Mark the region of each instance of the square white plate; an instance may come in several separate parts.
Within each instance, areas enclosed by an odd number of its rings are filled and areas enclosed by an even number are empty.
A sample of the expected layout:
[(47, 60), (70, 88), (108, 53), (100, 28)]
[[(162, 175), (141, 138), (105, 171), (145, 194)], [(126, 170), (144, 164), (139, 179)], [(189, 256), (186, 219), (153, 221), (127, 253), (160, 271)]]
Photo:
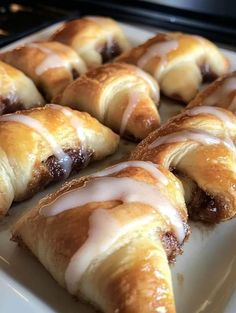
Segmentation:
[[(196, 223), (191, 223), (192, 233), (184, 248), (184, 254), (178, 257), (176, 263), (172, 267), (172, 273), (176, 303), (178, 313), (236, 313), (236, 305), (236, 218), (213, 227), (209, 227)], [(14, 243), (10, 241), (10, 228), (13, 222), (24, 212), (35, 204), (40, 198), (56, 189), (61, 184), (57, 184), (36, 195), (33, 199), (14, 206), (10, 212), (10, 216), (4, 219), (0, 224), (0, 313), (22, 312), (27, 313), (76, 313), (90, 313), (94, 312), (91, 308), (75, 300), (55, 282), (39, 262), (27, 251), (21, 249)], [(132, 44), (136, 45), (153, 36), (155, 32), (124, 24), (120, 24)], [(119, 153), (105, 161), (94, 164), (81, 172), (80, 176), (96, 171), (118, 158), (131, 149), (132, 145), (122, 142)], [(58, 26), (58, 24), (45, 30), (30, 36), (11, 45), (1, 51), (14, 47), (25, 42), (47, 38)], [(172, 115), (181, 110), (182, 106), (167, 100), (161, 107), (161, 116), (164, 121)], [(236, 53), (224, 49), (225, 54), (229, 57), (232, 69), (236, 69)]]

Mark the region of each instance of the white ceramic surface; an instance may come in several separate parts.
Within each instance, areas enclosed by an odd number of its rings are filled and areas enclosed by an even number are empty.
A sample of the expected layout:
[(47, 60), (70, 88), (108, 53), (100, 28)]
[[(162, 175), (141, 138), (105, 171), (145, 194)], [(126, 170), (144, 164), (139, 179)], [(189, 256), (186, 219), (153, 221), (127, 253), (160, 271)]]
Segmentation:
[[(177, 313), (236, 313), (236, 253), (235, 249), (236, 231), (236, 218), (211, 228), (200, 224), (192, 223), (192, 233), (184, 248), (184, 254), (178, 257), (176, 264), (172, 266), (172, 273), (177, 309)], [(11, 210), (9, 216), (0, 223), (0, 313), (11, 313), (15, 312), (34, 313), (90, 313), (94, 312), (91, 308), (76, 301), (52, 279), (48, 273), (35, 258), (26, 251), (21, 249), (14, 243), (10, 241), (10, 229), (13, 222), (24, 212), (31, 207), (43, 196), (56, 189), (60, 184), (48, 188), (30, 200), (14, 206)], [(154, 32), (133, 26), (121, 24), (129, 39), (134, 45), (142, 42), (152, 36)], [(119, 158), (125, 153), (130, 150), (131, 146), (125, 143), (121, 143), (120, 153), (105, 161), (94, 164), (82, 172), (81, 175), (91, 173), (114, 161), (115, 158)], [(180, 111), (182, 107), (170, 101), (164, 100), (160, 110), (163, 121)], [(40, 40), (48, 36), (59, 25), (55, 25), (44, 31), (28, 37), (18, 43), (36, 40)], [(236, 54), (230, 51), (223, 50), (231, 60), (232, 69), (236, 69)]]

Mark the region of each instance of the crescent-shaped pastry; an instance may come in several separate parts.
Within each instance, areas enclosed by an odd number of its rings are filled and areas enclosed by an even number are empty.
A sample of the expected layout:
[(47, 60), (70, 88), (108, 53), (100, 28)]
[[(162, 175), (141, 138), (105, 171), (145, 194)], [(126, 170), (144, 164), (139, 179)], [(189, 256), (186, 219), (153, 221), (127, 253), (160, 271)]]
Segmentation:
[(41, 200), (40, 204), (21, 218), (14, 227), (13, 239), (29, 248), (51, 274), (59, 284), (68, 290), (71, 294), (89, 302), (102, 312), (109, 313), (113, 312), (128, 313), (154, 313), (158, 312), (175, 313), (175, 308), (168, 260), (180, 252), (183, 242), (189, 231), (187, 224), (187, 214), (183, 197), (183, 191), (181, 183), (169, 171), (150, 162), (136, 161), (121, 163), (92, 176), (78, 180), (74, 180), (55, 193)]
[(229, 74), (219, 78), (212, 83), (206, 88), (202, 91), (198, 93), (196, 97), (191, 101), (187, 107), (188, 108), (205, 105), (210, 106), (216, 106), (224, 108), (236, 113), (236, 71)]
[(38, 88), (48, 101), (51, 101), (52, 97), (63, 91), (66, 86), (75, 78), (86, 71), (86, 66), (82, 59), (78, 56), (74, 50), (69, 47), (58, 42), (38, 42), (36, 43), (30, 43), (16, 48), (10, 51), (8, 51), (0, 55), (0, 59), (7, 63), (8, 63), (22, 71), (33, 80)]
[(229, 111), (223, 109), (206, 106), (192, 108), (175, 117), (162, 127), (148, 136), (134, 151), (131, 156), (131, 159), (148, 160), (164, 166), (173, 170), (183, 182), (185, 189), (185, 196), (189, 211), (190, 216), (194, 219), (214, 223), (234, 217), (236, 213), (236, 150), (234, 144), (236, 137), (236, 117)]
[(160, 33), (139, 46), (134, 48), (117, 58), (118, 61), (134, 64), (153, 75), (160, 85), (161, 91), (167, 96), (174, 99), (180, 100), (187, 103), (195, 96), (202, 82), (207, 79), (216, 78), (226, 73), (229, 67), (229, 63), (226, 58), (213, 43), (202, 37), (180, 33)]
[(32, 81), (20, 71), (9, 65), (5, 63), (0, 61), (0, 115), (17, 111), (18, 110), (27, 109), (44, 105), (44, 100), (40, 94)]
[(6, 214), (13, 201), (21, 201), (30, 197), (51, 182), (57, 181), (62, 179), (68, 177), (71, 171), (78, 171), (87, 165), (90, 161), (101, 159), (115, 151), (119, 141), (119, 137), (88, 114), (55, 105), (46, 105), (45, 107), (28, 110), (6, 115), (0, 117), (0, 217)]
[(111, 128), (125, 137), (138, 140), (145, 138), (148, 134), (159, 126), (160, 120), (156, 105), (159, 103), (159, 89), (157, 84), (151, 76), (134, 66), (126, 64), (113, 63), (104, 65), (90, 71), (83, 75), (66, 87), (63, 93), (54, 99), (53, 101), (62, 105), (67, 105), (75, 109), (88, 112), (102, 123)]
[(83, 18), (70, 21), (66, 23), (53, 35), (51, 39), (57, 41), (61, 42), (70, 46), (81, 56), (89, 68), (93, 68), (112, 59), (128, 49), (130, 46), (123, 32), (116, 21), (110, 18), (88, 16)]

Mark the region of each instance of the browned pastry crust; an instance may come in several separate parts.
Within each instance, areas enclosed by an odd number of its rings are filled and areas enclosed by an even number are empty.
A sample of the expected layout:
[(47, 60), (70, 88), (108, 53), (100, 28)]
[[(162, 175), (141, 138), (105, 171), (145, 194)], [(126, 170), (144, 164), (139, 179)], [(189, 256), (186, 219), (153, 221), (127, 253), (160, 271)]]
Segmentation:
[(28, 109), (32, 107), (36, 107), (41, 106), (45, 103), (43, 98), (40, 94), (32, 81), (20, 71), (9, 65), (5, 63), (0, 61), (0, 87), (1, 85), (0, 94), (0, 115), (17, 111), (17, 110)]
[(121, 29), (117, 23), (110, 18), (100, 17), (94, 17), (86, 17), (70, 21), (66, 23), (52, 36), (52, 40), (61, 42), (70, 46), (82, 57), (89, 68), (93, 68), (112, 59), (128, 49), (130, 46)]
[(146, 137), (148, 134), (159, 126), (160, 120), (156, 105), (158, 105), (159, 99), (159, 89), (157, 84), (150, 76), (134, 66), (126, 64), (113, 63), (104, 65), (90, 71), (83, 75), (66, 87), (63, 93), (54, 99), (54, 102), (63, 105), (67, 105), (75, 109), (88, 112), (102, 123), (125, 137), (136, 140), (140, 140)]
[[(42, 200), (39, 205), (23, 216), (14, 227), (12, 239), (27, 246), (47, 269), (61, 286), (67, 289), (81, 299), (86, 300), (102, 311), (108, 313), (112, 312), (129, 313), (154, 313), (158, 312), (175, 313), (175, 308), (170, 273), (167, 259), (180, 251), (180, 245), (176, 239), (171, 225), (161, 213), (149, 205), (139, 202), (128, 202), (115, 198), (110, 201), (93, 202), (88, 200), (88, 203), (81, 206), (77, 206), (53, 216), (45, 216), (44, 211), (47, 206), (77, 189), (86, 189), (89, 183), (95, 182), (95, 191), (99, 186), (99, 179), (95, 176), (73, 181), (64, 185), (61, 189)], [(187, 215), (183, 197), (183, 189), (178, 180), (167, 170), (161, 167), (159, 169), (167, 178), (169, 183), (165, 186), (158, 183), (156, 178), (149, 172), (137, 165), (136, 167), (129, 167), (105, 177), (122, 178), (128, 178), (137, 183), (144, 183), (151, 187), (159, 186), (161, 194), (166, 196), (173, 205), (185, 226), (184, 237), (188, 236)], [(105, 236), (110, 224), (103, 225), (106, 219), (110, 219), (110, 223), (114, 223), (114, 233), (118, 235), (116, 240), (105, 249), (99, 240), (97, 242), (98, 252), (86, 267), (79, 279), (75, 278), (76, 289), (72, 292), (68, 275), (68, 270), (72, 257), (79, 251), (84, 252), (93, 239), (102, 238), (100, 232)], [(78, 261), (86, 259), (91, 254), (87, 251)], [(116, 222), (120, 228), (116, 229)], [(94, 233), (96, 233), (96, 237), (92, 237)], [(59, 206), (63, 206), (62, 202)], [(93, 253), (93, 249), (89, 251)]]
[[(172, 119), (160, 128), (152, 133), (138, 145), (131, 155), (130, 160), (149, 160), (158, 164), (161, 164), (170, 169), (181, 179), (185, 188), (185, 198), (187, 202), (190, 216), (196, 220), (201, 220), (212, 223), (219, 222), (234, 217), (236, 213), (236, 180), (235, 163), (236, 161), (234, 144), (236, 137), (236, 117), (230, 112), (225, 109), (213, 109), (218, 111), (216, 116), (210, 112), (199, 112), (195, 115), (192, 115), (193, 110), (188, 110)], [(213, 110), (206, 106), (203, 110)]]
[(216, 78), (226, 73), (229, 68), (229, 63), (216, 46), (205, 38), (181, 33), (160, 33), (142, 44), (134, 48), (117, 58), (117, 61), (125, 62), (137, 65), (141, 67), (155, 77), (160, 85), (161, 91), (169, 97), (188, 103), (197, 93), (202, 81)]
[(188, 104), (187, 108), (204, 105), (221, 107), (229, 110), (235, 113), (236, 111), (236, 72), (232, 72), (219, 78), (213, 82), (202, 91), (198, 93), (194, 99)]
[[(68, 176), (72, 170), (77, 171), (86, 166), (90, 161), (101, 159), (108, 155), (113, 153), (117, 147), (119, 140), (118, 136), (109, 129), (102, 125), (88, 114), (75, 111), (67, 108), (68, 116), (60, 109), (47, 105), (46, 107), (17, 112), (14, 114), (5, 115), (0, 118), (0, 216), (5, 216), (13, 201), (21, 201), (30, 197), (51, 182), (61, 180)], [(23, 123), (26, 118), (31, 126)], [(65, 162), (66, 157), (69, 161)]]
[(58, 42), (38, 42), (36, 43), (30, 43), (16, 48), (1, 54), (0, 59), (7, 63), (8, 63), (22, 71), (33, 80), (36, 85), (49, 102), (54, 96), (63, 91), (66, 86), (75, 78), (86, 71), (86, 67), (82, 59), (69, 47)]

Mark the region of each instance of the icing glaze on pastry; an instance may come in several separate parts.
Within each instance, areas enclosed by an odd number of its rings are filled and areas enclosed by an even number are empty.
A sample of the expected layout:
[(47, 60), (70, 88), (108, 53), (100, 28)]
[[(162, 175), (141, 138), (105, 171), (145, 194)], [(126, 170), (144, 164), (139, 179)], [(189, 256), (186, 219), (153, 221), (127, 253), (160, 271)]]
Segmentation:
[(71, 110), (63, 106), (58, 105), (54, 104), (49, 104), (48, 106), (52, 107), (53, 109), (61, 111), (65, 116), (69, 118), (71, 124), (76, 131), (77, 135), (81, 142), (85, 142), (85, 135), (83, 129), (82, 131), (82, 127), (84, 127), (83, 122), (79, 117), (75, 116)]
[(117, 200), (125, 203), (128, 202), (138, 202), (149, 205), (159, 212), (160, 214), (165, 216), (171, 225), (179, 242), (183, 241), (185, 234), (183, 223), (177, 211), (170, 202), (160, 191), (158, 187), (126, 177), (119, 178), (117, 177), (100, 177), (85, 183), (83, 187), (68, 191), (41, 209), (41, 214), (45, 216), (53, 216), (74, 208), (85, 205), (91, 202), (101, 202)]
[(114, 174), (114, 173), (122, 171), (124, 169), (131, 167), (136, 167), (141, 168), (149, 172), (152, 176), (156, 178), (158, 182), (160, 182), (164, 185), (168, 185), (168, 178), (158, 169), (158, 165), (153, 163), (149, 161), (125, 161), (127, 162), (122, 162), (115, 165), (107, 168), (92, 175), (91, 176), (99, 177), (102, 176), (106, 176)]
[(157, 43), (148, 48), (145, 54), (138, 60), (137, 65), (142, 68), (153, 58), (155, 57), (159, 57), (161, 59), (159, 67), (162, 68), (165, 66), (166, 61), (166, 57), (168, 53), (172, 51), (177, 49), (179, 44), (177, 40), (168, 40), (170, 41), (166, 41), (158, 43)]
[(137, 106), (140, 100), (140, 97), (142, 93), (138, 91), (131, 91), (128, 96), (128, 104), (125, 109), (122, 118), (120, 128), (120, 133), (121, 137), (123, 135), (125, 131), (129, 120), (133, 112)]
[(59, 161), (60, 165), (63, 169), (64, 171), (65, 177), (68, 177), (71, 171), (72, 161), (69, 155), (64, 152), (62, 148), (57, 142), (47, 129), (37, 120), (29, 116), (28, 116), (21, 114), (12, 114), (10, 115), (0, 116), (0, 121), (10, 121), (22, 124), (32, 129), (45, 139), (44, 140), (48, 142), (48, 143), (51, 147), (54, 155), (56, 156)]
[(194, 141), (202, 144), (209, 145), (214, 145), (223, 144), (228, 148), (235, 152), (235, 147), (231, 139), (230, 138), (222, 139), (221, 139), (203, 131), (197, 130), (183, 130), (178, 132), (166, 135), (156, 139), (148, 146), (149, 149), (153, 149), (161, 145), (171, 143), (179, 142)]
[(158, 85), (156, 82), (149, 74), (142, 70), (138, 68), (136, 68), (136, 72), (138, 75), (140, 77), (146, 81), (149, 85), (152, 92), (152, 97), (156, 104), (157, 103), (158, 103), (160, 99), (160, 93)]
[(214, 116), (219, 119), (230, 129), (234, 129), (236, 126), (232, 119), (224, 112), (220, 109), (216, 107), (206, 106), (197, 106), (199, 107), (195, 107), (188, 111), (187, 112), (188, 115), (197, 115), (203, 113), (209, 114)]
[[(203, 105), (207, 105), (209, 106), (216, 105), (219, 101), (227, 96), (227, 94), (228, 94), (233, 91), (236, 90), (236, 77), (229, 77), (224, 81), (222, 85), (221, 85), (211, 94), (204, 100)], [(234, 109), (234, 104), (233, 107)]]
[(50, 49), (42, 46), (40, 44), (34, 43), (30, 43), (32, 44), (28, 44), (28, 46), (39, 49), (42, 52), (46, 55), (46, 59), (45, 57), (42, 62), (36, 67), (35, 71), (37, 75), (41, 75), (48, 70), (52, 68), (65, 67), (69, 67), (69, 63), (64, 60), (57, 54)]

